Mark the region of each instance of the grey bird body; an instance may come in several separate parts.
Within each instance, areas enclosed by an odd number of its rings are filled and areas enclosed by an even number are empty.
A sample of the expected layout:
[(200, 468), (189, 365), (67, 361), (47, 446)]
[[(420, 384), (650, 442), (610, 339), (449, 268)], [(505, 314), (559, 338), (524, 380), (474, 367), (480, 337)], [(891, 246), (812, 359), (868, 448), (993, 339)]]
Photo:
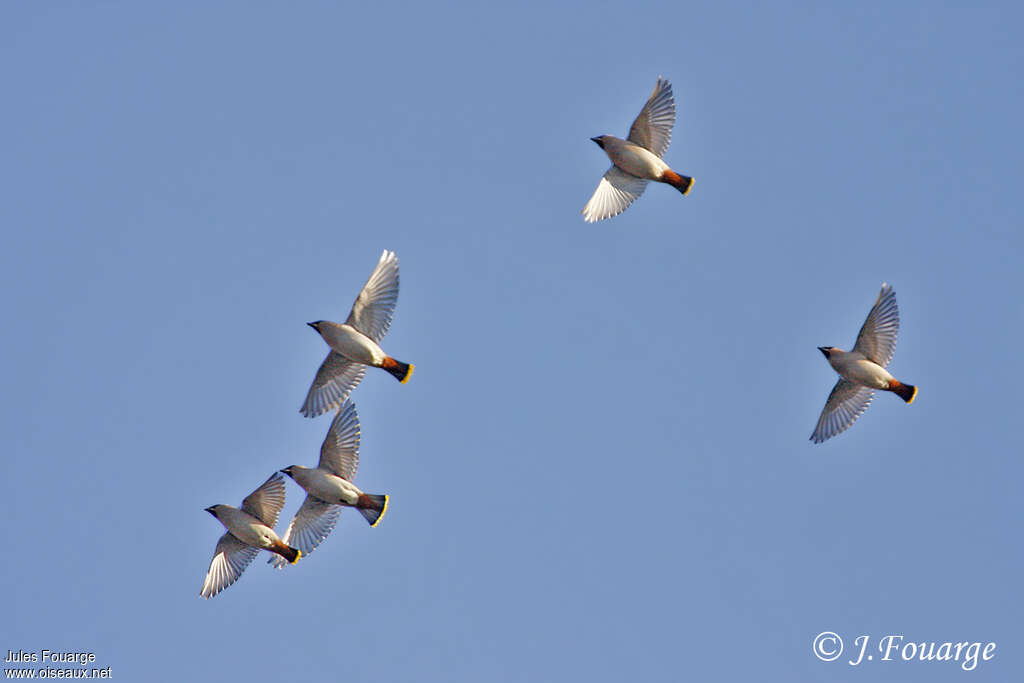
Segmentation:
[(384, 369), (404, 384), (411, 376), (414, 366), (389, 357), (379, 345), (390, 325), (397, 300), (399, 287), (398, 259), (394, 253), (385, 250), (367, 281), (357, 297), (345, 322), (339, 323), (321, 320), (307, 324), (320, 334), (331, 350), (319, 368), (300, 410), (307, 417), (315, 417), (337, 407), (363, 379), (366, 367), (376, 367)]
[(858, 419), (872, 401), (875, 389), (895, 393), (907, 403), (912, 403), (917, 393), (916, 386), (902, 383), (885, 369), (893, 357), (899, 326), (899, 313), (893, 289), (884, 283), (878, 297), (858, 335), (852, 351), (847, 351), (834, 347), (818, 347), (840, 378), (828, 398), (811, 437), (812, 442), (820, 443), (846, 430)]
[(276, 472), (243, 501), (241, 508), (223, 504), (214, 505), (205, 509), (226, 527), (227, 531), (218, 541), (211, 564), (203, 584), (200, 595), (205, 598), (213, 597), (238, 579), (260, 550), (266, 550), (293, 564), (301, 557), (302, 553), (283, 542), (273, 529), (285, 501), (284, 479)]
[(245, 544), (261, 549), (268, 550), (280, 545), (281, 541), (274, 530), (257, 518), (229, 505), (220, 504), (211, 507), (210, 512), (225, 526), (229, 533)]
[(883, 390), (887, 389), (895, 378), (883, 367), (865, 357), (863, 353), (856, 351), (844, 351), (835, 347), (831, 347), (827, 356), (828, 361), (832, 367), (841, 377), (866, 387)]
[[(347, 399), (339, 408), (321, 447), (320, 459), (315, 469), (294, 464), (282, 470), (304, 489), (307, 495), (284, 535), (284, 542), (297, 548), (305, 554), (313, 552), (333, 530), (344, 507), (355, 507), (372, 526), (376, 526), (386, 511), (388, 499), (386, 495), (366, 494), (352, 482), (358, 466), (359, 458), (360, 426), (354, 404)], [(268, 561), (279, 569), (285, 566), (284, 558), (274, 556)]]
[(590, 138), (603, 149), (613, 164), (605, 173), (593, 195), (581, 212), (587, 222), (594, 222), (618, 215), (643, 193), (648, 182), (653, 181), (672, 185), (685, 195), (689, 192), (693, 179), (675, 172), (661, 159), (669, 145), (675, 120), (675, 106), (670, 83), (666, 79), (659, 78), (651, 95), (640, 113), (634, 121), (625, 140), (609, 135)]
[(670, 167), (656, 155), (639, 145), (610, 135), (600, 136), (600, 144), (614, 165), (632, 175), (641, 178), (651, 180), (660, 180), (665, 171)]
[(310, 324), (321, 336), (331, 349), (352, 362), (379, 367), (387, 356), (378, 344), (349, 324), (342, 324), (326, 321), (320, 321)]
[(297, 465), (289, 466), (286, 473), (294, 479), (306, 492), (322, 501), (339, 505), (355, 506), (363, 492), (352, 483), (328, 470), (319, 467), (315, 468), (309, 468)]

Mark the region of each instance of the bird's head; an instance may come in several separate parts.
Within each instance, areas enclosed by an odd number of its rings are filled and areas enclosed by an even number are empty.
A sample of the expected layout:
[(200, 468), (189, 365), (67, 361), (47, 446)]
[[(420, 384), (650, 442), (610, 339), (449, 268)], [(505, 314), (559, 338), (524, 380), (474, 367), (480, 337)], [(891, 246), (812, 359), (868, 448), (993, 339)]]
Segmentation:
[(205, 508), (205, 511), (209, 513), (216, 518), (217, 516), (217, 510), (219, 506), (220, 505), (214, 505), (207, 508)]
[(821, 351), (826, 358), (829, 358), (831, 353), (834, 348), (835, 347), (817, 347), (819, 351)]
[(289, 476), (290, 477), (294, 478), (294, 472), (297, 466), (291, 465), (287, 467), (280, 470), (280, 472)]
[(602, 135), (600, 136), (591, 138), (591, 140), (597, 144), (600, 148), (604, 149), (605, 145), (605, 138), (608, 136)]

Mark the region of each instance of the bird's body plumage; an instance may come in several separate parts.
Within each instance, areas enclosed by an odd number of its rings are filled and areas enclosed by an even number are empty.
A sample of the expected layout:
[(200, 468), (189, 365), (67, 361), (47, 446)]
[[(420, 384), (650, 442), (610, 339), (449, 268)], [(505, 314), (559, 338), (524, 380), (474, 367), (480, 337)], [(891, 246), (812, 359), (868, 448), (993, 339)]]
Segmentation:
[(603, 143), (602, 147), (615, 166), (631, 175), (648, 180), (660, 180), (662, 175), (669, 167), (661, 158), (643, 147), (627, 140), (623, 140), (606, 134), (602, 139)]
[(604, 135), (592, 138), (606, 153), (613, 164), (602, 178), (596, 191), (582, 211), (586, 222), (594, 222), (618, 215), (643, 193), (649, 180), (673, 185), (685, 195), (689, 192), (693, 179), (675, 172), (661, 159), (671, 142), (671, 132), (675, 122), (675, 105), (670, 82), (659, 77), (654, 89), (646, 104), (631, 126), (628, 138), (624, 140), (610, 135)]
[(326, 469), (320, 468), (308, 468), (300, 466), (292, 466), (289, 474), (308, 494), (328, 503), (339, 505), (355, 506), (360, 496), (363, 492), (351, 482)]
[(829, 363), (840, 376), (862, 386), (874, 389), (888, 389), (894, 377), (883, 367), (866, 357), (859, 351), (846, 351), (833, 347), (828, 356)]
[(899, 328), (899, 313), (893, 288), (884, 283), (881, 291), (864, 324), (851, 351), (847, 351), (834, 347), (818, 347), (840, 377), (829, 396), (810, 440), (820, 443), (846, 430), (859, 418), (871, 403), (875, 390), (892, 391), (909, 404), (916, 398), (917, 387), (899, 382), (886, 368), (893, 356)]
[[(373, 526), (383, 517), (387, 504), (387, 496), (366, 494), (353, 483), (359, 460), (360, 426), (354, 404), (347, 399), (339, 408), (321, 447), (320, 459), (316, 468), (292, 465), (282, 470), (304, 489), (307, 495), (284, 535), (284, 542), (296, 547), (305, 554), (311, 553), (334, 530), (343, 507), (356, 507)], [(286, 563), (279, 557), (273, 557), (268, 561), (281, 569)]]
[(366, 367), (378, 367), (386, 370), (404, 384), (412, 374), (413, 366), (389, 357), (379, 345), (390, 326), (398, 296), (399, 284), (398, 257), (385, 249), (374, 270), (357, 297), (345, 322), (316, 321), (308, 324), (318, 332), (331, 349), (328, 355), (319, 368), (300, 411), (305, 417), (315, 417), (337, 407), (363, 379)]
[(281, 540), (273, 529), (285, 501), (284, 479), (276, 471), (272, 476), (244, 500), (240, 509), (222, 503), (205, 509), (224, 525), (227, 531), (219, 540), (200, 594), (204, 598), (213, 597), (237, 580), (261, 549), (274, 553), (276, 558), (293, 563), (301, 557), (302, 553)]
[(350, 361), (365, 365), (380, 366), (383, 362), (387, 355), (376, 342), (349, 324), (342, 324), (326, 321), (320, 321), (316, 328), (326, 343), (330, 346), (332, 350)]
[(215, 515), (234, 537), (246, 544), (257, 548), (269, 550), (277, 545), (280, 539), (271, 527), (255, 517), (241, 510), (228, 505), (217, 505)]

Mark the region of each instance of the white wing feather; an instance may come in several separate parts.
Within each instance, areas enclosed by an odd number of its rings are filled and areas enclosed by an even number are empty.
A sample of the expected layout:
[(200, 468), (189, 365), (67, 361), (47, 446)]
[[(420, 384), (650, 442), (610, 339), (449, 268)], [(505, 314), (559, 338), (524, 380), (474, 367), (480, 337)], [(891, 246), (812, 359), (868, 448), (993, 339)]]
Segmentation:
[(322, 445), (318, 467), (328, 471), (349, 481), (353, 480), (358, 466), (359, 458), (358, 454), (360, 442), (360, 425), (354, 404), (350, 401), (346, 401), (340, 408), (334, 419)]
[(663, 156), (670, 143), (672, 130), (676, 116), (675, 104), (670, 82), (659, 77), (652, 93), (644, 107), (632, 125), (627, 140), (643, 147), (656, 154), (659, 158)]
[(285, 487), (283, 476), (278, 472), (274, 472), (266, 481), (251, 494), (243, 500), (241, 510), (258, 519), (268, 526), (272, 528), (276, 525), (280, 512), (285, 503)]
[(865, 357), (885, 368), (893, 357), (899, 330), (899, 312), (894, 292), (891, 286), (884, 283), (877, 299), (858, 335), (853, 350), (863, 353)]
[(829, 396), (815, 428), (810, 438), (815, 443), (820, 443), (844, 431), (852, 425), (866, 409), (873, 399), (874, 390), (841, 378), (835, 386)]
[[(328, 503), (308, 494), (289, 526), (283, 539), (284, 543), (301, 551), (304, 556), (316, 549), (319, 545), (335, 528), (343, 506)], [(276, 568), (281, 569), (289, 563), (280, 556), (275, 554), (267, 561)]]
[(643, 193), (648, 181), (625, 172), (613, 165), (604, 175), (595, 192), (582, 211), (586, 222), (591, 223), (618, 215), (631, 205), (631, 203)]
[(306, 417), (316, 417), (332, 409), (346, 399), (351, 392), (362, 380), (366, 370), (366, 366), (348, 360), (332, 350), (320, 367), (308, 392), (300, 411)]
[(219, 539), (212, 561), (201, 590), (201, 596), (208, 599), (214, 596), (235, 582), (259, 552), (259, 549), (245, 544), (228, 532)]
[(381, 256), (377, 265), (356, 299), (346, 322), (378, 344), (389, 329), (397, 301), (399, 288), (399, 272), (398, 259), (394, 252), (385, 250)]

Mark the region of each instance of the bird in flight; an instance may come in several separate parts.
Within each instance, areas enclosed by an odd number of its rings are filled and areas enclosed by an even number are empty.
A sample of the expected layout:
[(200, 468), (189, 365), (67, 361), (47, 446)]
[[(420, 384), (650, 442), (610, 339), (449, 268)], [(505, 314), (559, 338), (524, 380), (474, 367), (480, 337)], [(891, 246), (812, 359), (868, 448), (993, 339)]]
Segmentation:
[[(372, 527), (377, 525), (387, 509), (388, 499), (386, 495), (365, 494), (352, 483), (359, 462), (360, 425), (354, 404), (346, 399), (333, 420), (322, 446), (318, 466), (314, 468), (292, 465), (281, 470), (306, 490), (307, 495), (284, 535), (283, 542), (297, 548), (305, 555), (311, 553), (333, 530), (344, 506), (355, 507)], [(275, 555), (268, 561), (279, 569), (285, 566), (285, 559)]]
[(205, 509), (226, 527), (227, 531), (218, 541), (212, 561), (202, 587), (200, 595), (205, 598), (213, 597), (237, 580), (261, 549), (268, 550), (294, 565), (302, 555), (301, 551), (288, 545), (279, 538), (273, 530), (285, 501), (284, 478), (276, 472), (243, 501), (240, 509), (228, 505), (218, 504)]
[(675, 105), (670, 82), (659, 77), (649, 99), (633, 123), (626, 141), (608, 134), (590, 138), (603, 149), (613, 164), (604, 175), (595, 192), (582, 211), (586, 222), (594, 222), (618, 215), (643, 193), (649, 180), (670, 184), (686, 196), (692, 186), (693, 178), (675, 172), (661, 159), (669, 145), (675, 120)]
[(872, 401), (875, 389), (893, 392), (909, 404), (913, 402), (918, 391), (916, 386), (902, 383), (896, 379), (885, 369), (893, 356), (899, 328), (899, 313), (894, 291), (888, 284), (883, 284), (881, 291), (858, 335), (852, 351), (847, 351), (834, 347), (818, 347), (840, 377), (828, 398), (811, 437), (813, 443), (820, 443), (846, 430), (858, 419)]
[(331, 349), (315, 377), (300, 411), (305, 417), (316, 417), (338, 406), (362, 380), (366, 366), (378, 367), (387, 371), (404, 384), (409, 380), (415, 366), (397, 360), (387, 355), (378, 344), (389, 329), (397, 300), (399, 287), (398, 257), (392, 252), (384, 250), (377, 265), (353, 304), (350, 314), (344, 324), (320, 320), (307, 324), (318, 332)]

